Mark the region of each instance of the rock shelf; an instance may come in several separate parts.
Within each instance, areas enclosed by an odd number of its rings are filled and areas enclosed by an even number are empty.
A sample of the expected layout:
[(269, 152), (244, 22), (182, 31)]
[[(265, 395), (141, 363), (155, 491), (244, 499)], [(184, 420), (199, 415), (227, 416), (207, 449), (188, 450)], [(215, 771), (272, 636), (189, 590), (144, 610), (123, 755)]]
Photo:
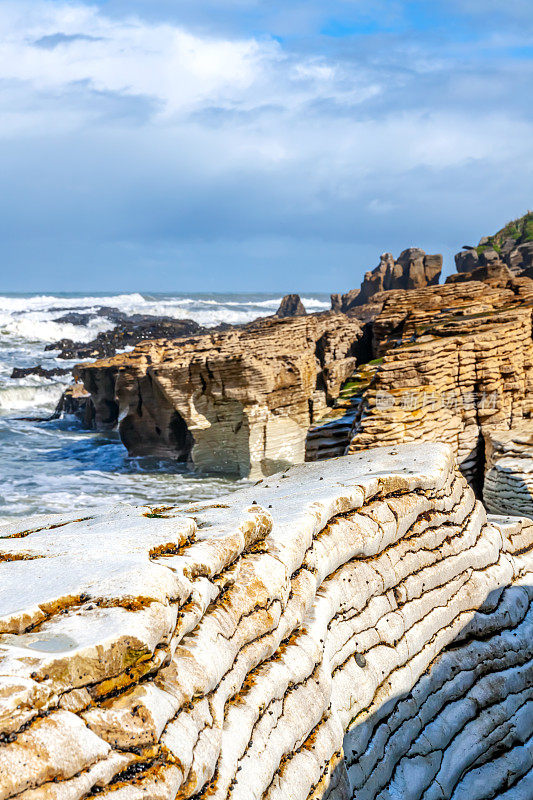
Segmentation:
[(76, 800), (97, 795), (101, 800), (279, 800), (387, 798), (531, 798), (533, 522), (525, 518), (487, 518), (445, 444), (424, 444), (381, 449), (293, 468), (217, 501), (181, 509), (119, 506), (91, 518), (39, 516), (0, 528), (0, 800)]

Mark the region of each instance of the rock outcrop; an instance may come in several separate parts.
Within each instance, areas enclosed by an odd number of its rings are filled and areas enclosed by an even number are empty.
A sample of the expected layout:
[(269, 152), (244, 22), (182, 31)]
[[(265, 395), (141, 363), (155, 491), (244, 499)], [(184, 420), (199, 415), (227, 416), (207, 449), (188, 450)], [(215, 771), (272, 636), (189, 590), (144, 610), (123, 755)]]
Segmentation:
[[(119, 320), (112, 330), (99, 333), (94, 340), (87, 342), (76, 342), (67, 338), (51, 343), (45, 347), (45, 351), (59, 351), (58, 358), (67, 359), (83, 359), (109, 357), (126, 348), (130, 348), (140, 342), (160, 338), (180, 338), (202, 333), (206, 330), (193, 320), (185, 319), (181, 320), (168, 317), (158, 317), (147, 315), (134, 315), (129, 317), (118, 312), (118, 316), (112, 316), (114, 320)], [(68, 319), (72, 315), (64, 315), (63, 320)], [(85, 314), (76, 316), (84, 318)]]
[(533, 269), (533, 212), (527, 212), (524, 216), (509, 223), (497, 233), (492, 236), (483, 238), (477, 247), (465, 246), (462, 251), (455, 256), (456, 269), (458, 273), (471, 273), (482, 268), (490, 268), (494, 269), (499, 266), (508, 268), (511, 273), (518, 276), (527, 271)]
[(442, 268), (442, 255), (428, 255), (422, 250), (418, 248), (409, 248), (401, 253), (396, 262), (391, 253), (386, 253), (381, 256), (380, 263), (373, 271), (367, 272), (359, 290), (353, 290), (343, 295), (332, 295), (332, 310), (346, 312), (368, 303), (379, 293), (396, 289), (417, 289), (438, 284)]
[(505, 800), (531, 797), (533, 704), (533, 522), (521, 519), (489, 519), (455, 465), (450, 447), (426, 444), (377, 450), (316, 465), (303, 465), (218, 501), (183, 509), (119, 507), (88, 519), (36, 517), (0, 528), (0, 799), (75, 800), (96, 795), (102, 800), (292, 800), (370, 798)]
[(483, 490), (483, 502), (492, 513), (533, 516), (533, 420), (529, 419), (523, 421), (519, 426), (510, 430), (490, 430), (485, 433), (485, 442), (486, 466)]
[(86, 429), (90, 429), (94, 428), (95, 411), (93, 403), (90, 395), (80, 383), (74, 383), (63, 392), (54, 412), (50, 419), (59, 419), (65, 416), (74, 416), (81, 422)]
[(329, 444), (334, 439), (337, 454), (348, 446), (350, 452), (374, 446), (421, 440), (444, 441), (453, 445), (461, 467), (470, 480), (482, 483), (483, 461), (483, 433), (492, 428), (512, 428), (531, 415), (533, 367), (532, 325), (533, 283), (530, 279), (515, 279), (504, 288), (476, 282), (427, 288), (409, 292), (392, 292), (372, 325), (374, 361), (358, 370), (342, 388), (336, 406), (315, 423), (308, 438), (307, 459), (312, 460), (327, 455)]
[(300, 316), (306, 315), (306, 310), (298, 294), (290, 294), (283, 297), (275, 316), (282, 318)]
[(357, 350), (364, 334), (358, 321), (341, 314), (328, 313), (288, 319), (268, 318), (238, 329), (175, 341), (159, 340), (139, 344), (132, 352), (75, 368), (94, 404), (96, 428), (118, 427), (122, 440), (132, 455), (155, 455), (173, 458), (193, 465), (199, 469), (259, 478), (304, 460), (306, 435), (310, 424), (338, 395), (342, 384), (355, 368)]

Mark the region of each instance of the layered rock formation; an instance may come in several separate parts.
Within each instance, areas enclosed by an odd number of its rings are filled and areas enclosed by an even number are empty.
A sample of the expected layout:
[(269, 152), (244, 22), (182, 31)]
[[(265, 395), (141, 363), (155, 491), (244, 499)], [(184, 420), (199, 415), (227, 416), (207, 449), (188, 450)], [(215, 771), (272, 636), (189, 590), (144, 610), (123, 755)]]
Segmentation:
[(363, 281), (360, 290), (353, 290), (343, 295), (332, 295), (332, 308), (337, 311), (347, 312), (358, 307), (370, 302), (374, 296), (382, 292), (397, 289), (417, 289), (427, 286), (438, 284), (442, 266), (442, 255), (428, 255), (422, 250), (418, 248), (409, 248), (401, 253), (396, 262), (391, 253), (386, 253), (381, 256), (380, 263), (374, 270), (366, 273)]
[(529, 419), (523, 421), (519, 426), (510, 430), (490, 430), (485, 433), (486, 451), (486, 467), (483, 491), (483, 499), (487, 508), (494, 513), (533, 516), (533, 420)]
[(340, 313), (282, 319), (271, 318), (237, 329), (177, 341), (159, 340), (138, 345), (131, 353), (76, 368), (94, 404), (96, 426), (102, 428), (118, 426), (122, 440), (132, 455), (149, 454), (174, 458), (206, 470), (255, 477), (271, 473), (304, 460), (306, 435), (310, 424), (339, 393), (341, 385), (354, 370), (357, 350), (363, 335), (359, 322)]
[(89, 519), (37, 517), (0, 528), (0, 799), (75, 800), (96, 794), (103, 800), (285, 800), (369, 798), (524, 798), (531, 797), (532, 675), (533, 523), (529, 520), (489, 520), (454, 464), (450, 447), (427, 444), (393, 450), (382, 449), (317, 465), (304, 465), (221, 500), (185, 509), (120, 507)]
[[(351, 429), (341, 425), (337, 445), (340, 451), (343, 443), (352, 452), (381, 444), (386, 445), (421, 440), (444, 441), (453, 445), (461, 467), (470, 480), (482, 482), (483, 462), (483, 433), (492, 428), (511, 428), (530, 416), (533, 404), (531, 391), (533, 376), (532, 318), (533, 281), (521, 278), (504, 288), (473, 282), (429, 288), (417, 291), (392, 293), (373, 324), (375, 367), (364, 381), (354, 380), (350, 399)], [(335, 426), (331, 411), (314, 425), (312, 447), (308, 447), (307, 458), (312, 461), (332, 436)], [(351, 389), (349, 380), (340, 394)]]

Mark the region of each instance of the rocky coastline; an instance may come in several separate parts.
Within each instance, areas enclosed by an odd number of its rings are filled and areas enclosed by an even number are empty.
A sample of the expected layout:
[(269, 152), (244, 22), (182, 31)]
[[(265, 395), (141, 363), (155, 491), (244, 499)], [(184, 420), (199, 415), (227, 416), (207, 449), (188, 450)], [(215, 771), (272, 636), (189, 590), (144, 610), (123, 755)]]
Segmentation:
[[(374, 446), (428, 440), (450, 442), (466, 477), (481, 497), (485, 473), (485, 439), (490, 430), (519, 428), (531, 415), (533, 279), (528, 274), (529, 214), (513, 228), (517, 237), (512, 248), (508, 227), (476, 249), (464, 250), (455, 259), (460, 271), (439, 285), (442, 258), (413, 247), (395, 259), (389, 254), (383, 255), (377, 268), (366, 274), (360, 290), (332, 296), (332, 311), (307, 315), (298, 295), (286, 297), (275, 315), (246, 325), (179, 333), (181, 320), (168, 335), (144, 336), (154, 323), (141, 322), (135, 335), (143, 335), (130, 351), (76, 366), (75, 377), (81, 384), (79, 415), (97, 430), (117, 429), (130, 454), (170, 457), (197, 470), (257, 479), (301, 461), (320, 460)], [(109, 336), (115, 351), (118, 326)], [(71, 392), (69, 409), (76, 412), (76, 401)]]
[[(398, 800), (530, 800), (533, 793), (533, 280), (522, 267), (528, 227), (519, 223), (513, 248), (498, 234), (490, 240), (498, 260), (481, 244), (478, 260), (458, 258), (461, 270), (439, 286), (440, 260), (412, 247), (396, 260), (386, 255), (357, 292), (332, 297), (331, 311), (307, 314), (298, 296), (287, 296), (276, 314), (244, 325), (188, 330), (188, 321), (129, 320), (139, 338), (130, 352), (117, 352), (121, 323), (106, 337), (82, 346), (108, 348), (109, 356), (75, 367), (76, 382), (64, 393), (55, 415), (77, 415), (88, 429), (117, 430), (131, 455), (162, 455), (199, 470), (229, 472), (256, 482), (217, 500), (191, 504), (117, 505), (88, 513), (28, 517), (0, 527), (0, 800)], [(66, 343), (62, 352), (71, 354), (78, 345)]]
[(4, 571), (0, 599), (0, 797), (4, 800), (76, 800), (96, 796), (104, 800), (318, 800), (458, 798), (524, 800), (531, 796), (533, 715), (533, 520), (520, 517), (488, 517), (456, 465), (451, 446), (428, 443), (370, 450), (340, 459), (300, 466), (217, 501), (183, 509), (121, 506), (81, 519), (76, 515), (22, 520), (0, 528), (0, 568)]

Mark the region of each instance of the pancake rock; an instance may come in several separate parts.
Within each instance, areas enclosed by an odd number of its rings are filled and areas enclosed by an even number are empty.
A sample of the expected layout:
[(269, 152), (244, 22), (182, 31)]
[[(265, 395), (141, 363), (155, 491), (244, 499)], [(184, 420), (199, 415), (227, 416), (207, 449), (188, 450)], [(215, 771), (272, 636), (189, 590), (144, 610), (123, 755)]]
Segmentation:
[(354, 370), (362, 329), (358, 321), (341, 314), (328, 313), (287, 319), (268, 318), (242, 328), (179, 340), (157, 340), (139, 344), (132, 352), (75, 368), (94, 404), (96, 427), (103, 428), (118, 427), (122, 440), (132, 455), (152, 455), (170, 457), (206, 470), (255, 477), (267, 475), (304, 460), (306, 434), (311, 423), (338, 395), (342, 384)]
[[(378, 445), (389, 445), (420, 440), (443, 441), (452, 444), (461, 468), (469, 480), (483, 482), (483, 433), (493, 428), (512, 428), (531, 416), (533, 405), (532, 385), (533, 375), (532, 317), (533, 281), (519, 278), (504, 288), (473, 282), (435, 287), (409, 292), (395, 292), (373, 323), (374, 368), (363, 381), (357, 380), (357, 373), (342, 387), (340, 397), (349, 393), (349, 413), (354, 421), (349, 431), (339, 431), (338, 446), (344, 441), (350, 452)], [(332, 436), (332, 424), (326, 415), (313, 424), (314, 450), (308, 446), (307, 460), (313, 460)]]
[(485, 433), (486, 451), (486, 461), (485, 480), (483, 488), (483, 497), (486, 507), (493, 513), (533, 516), (533, 420), (524, 420), (519, 426), (510, 430), (490, 430)]
[(103, 800), (304, 800), (312, 798), (491, 798), (514, 783), (517, 798), (531, 797), (532, 673), (533, 522), (520, 518), (489, 519), (454, 463), (451, 447), (428, 444), (378, 450), (315, 465), (302, 465), (229, 497), (185, 509), (116, 507), (90, 519), (38, 517), (0, 528), (0, 799), (73, 800), (97, 794)]
[(343, 295), (332, 295), (332, 309), (346, 312), (368, 303), (380, 292), (398, 289), (416, 289), (437, 284), (442, 270), (442, 255), (429, 255), (419, 248), (409, 248), (401, 253), (396, 262), (391, 253), (385, 253), (381, 256), (380, 263), (373, 271), (367, 272), (359, 290), (353, 290)]

